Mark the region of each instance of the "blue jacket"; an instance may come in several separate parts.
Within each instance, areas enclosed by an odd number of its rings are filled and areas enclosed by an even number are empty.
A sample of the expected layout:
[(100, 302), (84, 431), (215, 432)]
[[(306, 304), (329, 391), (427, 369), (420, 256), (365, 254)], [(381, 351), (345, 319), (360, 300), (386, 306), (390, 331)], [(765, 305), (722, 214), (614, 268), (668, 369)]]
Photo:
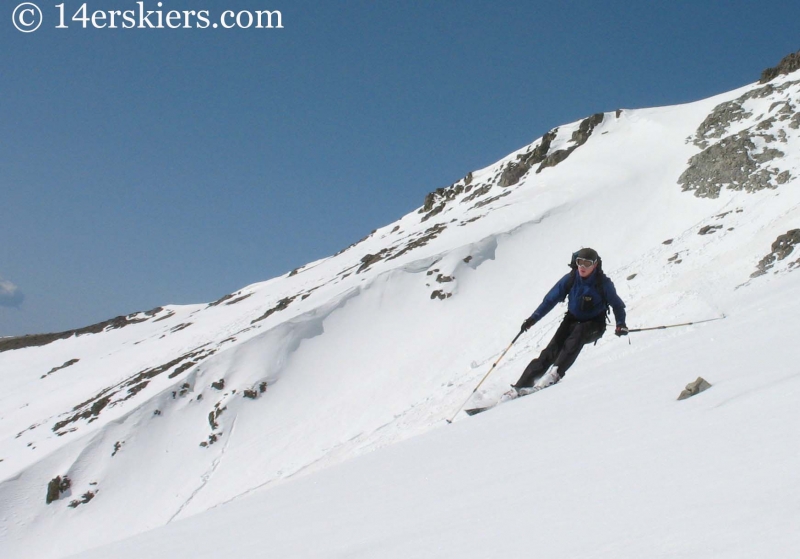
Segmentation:
[[(616, 324), (621, 325), (625, 323), (626, 316), (624, 303), (617, 294), (613, 283), (607, 276), (603, 275), (601, 280), (605, 299), (605, 303), (596, 286), (595, 271), (591, 275), (584, 279), (576, 271), (572, 271), (561, 278), (547, 294), (540, 305), (531, 316), (538, 322), (542, 318), (560, 302), (563, 302), (568, 295), (568, 312), (581, 322), (598, 318), (604, 315), (606, 311), (606, 302), (613, 309)], [(571, 289), (567, 292), (568, 285), (573, 274), (576, 276)]]

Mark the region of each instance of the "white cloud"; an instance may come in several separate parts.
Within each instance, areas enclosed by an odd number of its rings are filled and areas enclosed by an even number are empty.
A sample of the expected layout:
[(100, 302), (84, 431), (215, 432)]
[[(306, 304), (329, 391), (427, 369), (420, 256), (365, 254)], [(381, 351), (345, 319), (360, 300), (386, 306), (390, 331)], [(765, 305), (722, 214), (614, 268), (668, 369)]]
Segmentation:
[(24, 299), (24, 295), (16, 285), (11, 282), (0, 277), (0, 306), (11, 307), (19, 307)]

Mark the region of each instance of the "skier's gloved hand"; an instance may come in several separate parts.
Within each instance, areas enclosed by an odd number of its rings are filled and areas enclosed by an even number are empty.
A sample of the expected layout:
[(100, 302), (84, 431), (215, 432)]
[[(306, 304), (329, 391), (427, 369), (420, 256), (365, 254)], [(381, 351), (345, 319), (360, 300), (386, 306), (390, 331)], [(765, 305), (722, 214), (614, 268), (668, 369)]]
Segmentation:
[(526, 331), (533, 326), (534, 326), (537, 321), (534, 317), (530, 317), (524, 321), (521, 326), (521, 331)]
[(629, 330), (627, 326), (623, 323), (624, 324), (617, 325), (615, 331), (615, 335), (618, 336), (627, 336), (629, 332)]

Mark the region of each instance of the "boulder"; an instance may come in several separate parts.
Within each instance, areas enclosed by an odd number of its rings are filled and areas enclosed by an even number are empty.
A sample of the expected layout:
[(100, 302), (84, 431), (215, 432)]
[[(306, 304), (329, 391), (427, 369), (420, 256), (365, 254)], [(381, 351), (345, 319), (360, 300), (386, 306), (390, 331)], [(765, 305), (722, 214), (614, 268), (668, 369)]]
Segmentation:
[(712, 387), (712, 385), (700, 376), (696, 380), (686, 385), (686, 387), (681, 393), (678, 398), (678, 400), (682, 400), (698, 394)]

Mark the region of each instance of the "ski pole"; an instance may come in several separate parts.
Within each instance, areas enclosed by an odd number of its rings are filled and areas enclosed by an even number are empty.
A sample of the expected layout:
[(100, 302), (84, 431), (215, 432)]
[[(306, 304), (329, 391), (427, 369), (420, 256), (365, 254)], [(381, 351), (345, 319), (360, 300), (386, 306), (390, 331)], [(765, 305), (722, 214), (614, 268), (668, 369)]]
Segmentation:
[(633, 329), (628, 330), (629, 333), (646, 331), (660, 329), (665, 329), (669, 328), (686, 326), (696, 324), (712, 321), (719, 320), (726, 318), (724, 314), (720, 317), (702, 320), (677, 324), (659, 326)]
[(524, 330), (520, 330), (520, 331), (505, 350), (502, 353), (498, 359), (494, 362), (489, 370), (473, 390), (465, 401), (461, 405), (452, 417), (452, 418), (445, 420), (450, 424), (470, 399), (476, 393), (479, 388), (488, 377), (505, 355), (511, 348), (517, 340), (524, 332)]

